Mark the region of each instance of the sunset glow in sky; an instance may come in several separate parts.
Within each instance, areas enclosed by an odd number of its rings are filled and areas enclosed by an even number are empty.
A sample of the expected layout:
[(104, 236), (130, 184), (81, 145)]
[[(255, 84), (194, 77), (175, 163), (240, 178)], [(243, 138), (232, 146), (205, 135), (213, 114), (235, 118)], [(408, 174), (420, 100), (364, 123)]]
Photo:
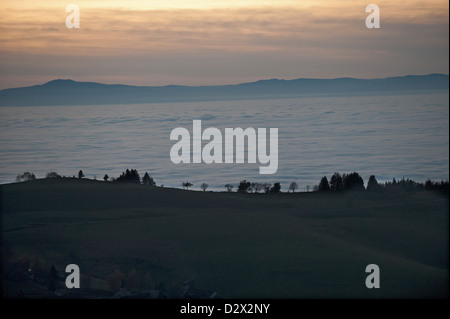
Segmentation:
[[(39, 84), (58, 78), (70, 78), (75, 80), (142, 85), (166, 85), (170, 84), (201, 85), (232, 84), (267, 78), (280, 78), (289, 79), (301, 77), (320, 78), (349, 77), (372, 78), (411, 74), (448, 73), (449, 63), (449, 4), (448, 0), (412, 1), (372, 1), (348, 0), (338, 1), (278, 0), (228, 0), (224, 1), (204, 0), (185, 1), (181, 0), (74, 0), (68, 1), (30, 0), (0, 1), (0, 89)], [(367, 15), (365, 6), (375, 2), (381, 10), (381, 29), (366, 29), (365, 22)], [(67, 29), (65, 7), (72, 2), (80, 7), (80, 29)]]

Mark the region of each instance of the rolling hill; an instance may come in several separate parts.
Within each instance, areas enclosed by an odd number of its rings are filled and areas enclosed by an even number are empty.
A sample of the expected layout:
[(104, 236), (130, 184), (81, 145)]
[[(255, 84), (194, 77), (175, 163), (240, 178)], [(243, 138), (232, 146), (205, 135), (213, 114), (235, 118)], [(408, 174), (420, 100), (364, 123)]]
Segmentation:
[[(78, 294), (83, 298), (108, 298), (113, 295), (107, 280), (116, 270), (123, 274), (126, 282), (134, 278), (133, 290), (138, 291), (164, 283), (170, 297), (174, 297), (180, 286), (188, 280), (200, 288), (216, 292), (227, 298), (448, 298), (449, 263), (448, 258), (448, 194), (430, 191), (411, 193), (382, 194), (365, 192), (336, 194), (306, 193), (254, 194), (199, 192), (131, 184), (111, 183), (79, 179), (44, 179), (28, 182), (0, 185), (2, 256), (4, 270), (27, 256), (46, 273), (53, 264), (63, 277), (65, 266), (72, 263), (79, 265), (82, 278)], [(37, 284), (18, 284), (3, 274), (3, 295), (11, 297), (21, 293), (32, 297)], [(377, 264), (380, 268), (381, 288), (368, 290), (365, 285), (367, 264)], [(58, 290), (63, 296), (71, 293), (61, 281)], [(41, 292), (46, 290), (43, 279)]]

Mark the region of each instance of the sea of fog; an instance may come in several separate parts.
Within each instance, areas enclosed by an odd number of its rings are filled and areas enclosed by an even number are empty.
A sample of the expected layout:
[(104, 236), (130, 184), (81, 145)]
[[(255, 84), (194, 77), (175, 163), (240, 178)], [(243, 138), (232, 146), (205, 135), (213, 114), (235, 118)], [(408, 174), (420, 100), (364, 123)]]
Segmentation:
[[(198, 191), (202, 182), (209, 184), (209, 190), (223, 190), (226, 183), (236, 185), (243, 179), (264, 183), (280, 182), (283, 190), (287, 190), (290, 182), (296, 181), (303, 192), (308, 184), (312, 189), (325, 174), (329, 178), (335, 171), (343, 173), (359, 172), (365, 182), (372, 173), (380, 182), (404, 177), (423, 182), (427, 179), (438, 180), (449, 178), (449, 94), (445, 93), (405, 95), (347, 97), (329, 97), (175, 103), (124, 105), (1, 107), (0, 108), (0, 183), (14, 182), (17, 175), (26, 171), (33, 172), (39, 179), (52, 170), (66, 176), (77, 175), (81, 168), (87, 178), (102, 179), (105, 174), (115, 178), (128, 168), (135, 168), (143, 176), (146, 171), (154, 178), (156, 183), (168, 187), (179, 187), (184, 180), (194, 184), (193, 189)], [(169, 140), (173, 128), (183, 127), (191, 131), (194, 118), (202, 120), (202, 128), (215, 127), (224, 132), (224, 128), (278, 128), (278, 171), (272, 175), (259, 175), (260, 164), (173, 164), (170, 158), (170, 149), (177, 142)]]

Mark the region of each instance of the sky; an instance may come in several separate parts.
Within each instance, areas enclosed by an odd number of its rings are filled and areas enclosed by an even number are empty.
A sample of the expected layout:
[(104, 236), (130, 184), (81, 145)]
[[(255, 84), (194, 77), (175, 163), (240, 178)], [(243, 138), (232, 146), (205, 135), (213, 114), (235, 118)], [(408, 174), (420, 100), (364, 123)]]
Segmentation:
[[(404, 1), (350, 0), (225, 0), (68, 0), (18, 0), (10, 1), (0, 0), (0, 89), (40, 84), (59, 78), (107, 83), (119, 83), (135, 85), (215, 85), (240, 83), (272, 78), (288, 79), (301, 78), (335, 78), (340, 77), (379, 78), (410, 74), (449, 73), (449, 0)], [(380, 9), (380, 29), (366, 29), (366, 5), (376, 3)], [(80, 28), (66, 28), (66, 4), (77, 4), (80, 10)]]

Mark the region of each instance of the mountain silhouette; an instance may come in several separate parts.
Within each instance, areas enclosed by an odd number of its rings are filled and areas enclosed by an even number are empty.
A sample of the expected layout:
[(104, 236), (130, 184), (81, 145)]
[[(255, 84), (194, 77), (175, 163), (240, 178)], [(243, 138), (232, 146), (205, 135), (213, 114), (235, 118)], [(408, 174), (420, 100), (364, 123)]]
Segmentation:
[(271, 79), (233, 85), (211, 86), (183, 86), (179, 85), (157, 86), (135, 86), (119, 84), (105, 84), (93, 82), (79, 82), (68, 79), (57, 79), (41, 85), (0, 90), (0, 106), (65, 105), (125, 104), (164, 102), (177, 102), (218, 100), (259, 99), (310, 96), (344, 96), (390, 94), (408, 94), (449, 90), (449, 76), (444, 74), (430, 74), (428, 75), (411, 75), (378, 79), (339, 78), (333, 79), (318, 79), (302, 78), (291, 80)]

